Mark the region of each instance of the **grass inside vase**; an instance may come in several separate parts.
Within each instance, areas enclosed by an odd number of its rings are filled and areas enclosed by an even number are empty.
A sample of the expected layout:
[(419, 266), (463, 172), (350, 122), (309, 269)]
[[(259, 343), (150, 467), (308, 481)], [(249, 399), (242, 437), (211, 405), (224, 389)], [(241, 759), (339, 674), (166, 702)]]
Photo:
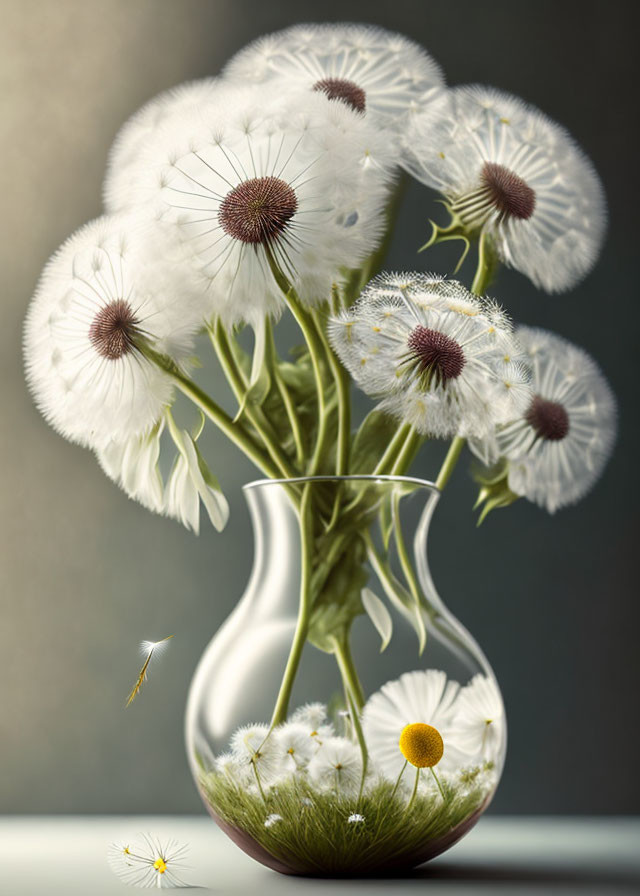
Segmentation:
[(228, 776), (219, 772), (202, 775), (201, 786), (213, 810), (223, 821), (249, 835), (272, 856), (295, 872), (328, 875), (332, 873), (363, 874), (404, 863), (417, 865), (429, 851), (429, 845), (444, 837), (481, 807), (491, 790), (478, 769), (454, 784), (443, 782), (444, 799), (438, 791), (419, 794), (408, 809), (409, 796), (394, 792), (394, 785), (384, 780), (368, 788), (360, 798), (313, 789), (305, 778), (292, 778), (268, 792), (265, 799), (257, 792), (240, 787)]

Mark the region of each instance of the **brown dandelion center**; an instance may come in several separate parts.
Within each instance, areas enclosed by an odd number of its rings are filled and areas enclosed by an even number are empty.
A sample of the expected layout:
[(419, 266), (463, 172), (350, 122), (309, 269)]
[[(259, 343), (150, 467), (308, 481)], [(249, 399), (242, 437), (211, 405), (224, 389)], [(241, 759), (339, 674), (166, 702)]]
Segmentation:
[(291, 186), (281, 179), (271, 176), (250, 179), (243, 182), (229, 192), (220, 205), (218, 219), (224, 231), (232, 237), (242, 242), (254, 245), (270, 243), (283, 233), (298, 207), (297, 197)]
[(536, 203), (536, 196), (534, 190), (518, 175), (501, 165), (491, 162), (485, 162), (481, 174), (481, 179), (488, 192), (492, 203), (503, 218), (511, 217), (525, 220), (530, 218), (534, 211)]
[(536, 394), (525, 416), (526, 421), (530, 424), (540, 438), (550, 441), (559, 441), (565, 438), (569, 432), (570, 424), (568, 413), (562, 404), (548, 400)]
[(412, 357), (417, 361), (420, 371), (435, 379), (437, 383), (457, 378), (461, 373), (465, 365), (465, 358), (462, 348), (455, 340), (443, 333), (423, 326), (419, 324), (410, 334), (408, 338), (408, 344)]
[(331, 100), (337, 99), (346, 103), (355, 111), (364, 113), (366, 108), (366, 92), (354, 82), (344, 79), (330, 77), (317, 81), (313, 86), (312, 90), (322, 92)]
[(118, 299), (104, 306), (95, 317), (89, 329), (89, 340), (99, 355), (109, 360), (117, 360), (132, 350), (134, 346), (134, 337), (137, 327), (137, 322), (131, 307), (125, 300)]

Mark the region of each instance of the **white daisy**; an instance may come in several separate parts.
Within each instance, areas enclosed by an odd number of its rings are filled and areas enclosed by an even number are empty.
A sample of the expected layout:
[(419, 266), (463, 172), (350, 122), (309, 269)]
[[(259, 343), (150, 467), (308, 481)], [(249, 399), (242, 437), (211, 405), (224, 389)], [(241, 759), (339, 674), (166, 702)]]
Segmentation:
[(504, 744), (505, 734), (504, 708), (499, 688), (494, 680), (481, 674), (476, 674), (469, 684), (461, 689), (455, 703), (454, 712), (451, 724), (451, 735), (459, 749), (479, 760), (497, 762)]
[(108, 862), (112, 870), (124, 884), (141, 888), (173, 888), (189, 886), (177, 875), (185, 869), (183, 860), (188, 848), (173, 840), (163, 841), (152, 835), (141, 835), (133, 841), (115, 843), (110, 846), (107, 854)]
[(387, 202), (394, 154), (379, 131), (342, 104), (330, 103), (324, 96), (281, 95), (270, 88), (249, 91), (229, 88), (203, 111), (174, 118), (169, 126), (160, 129), (151, 147), (139, 157), (135, 206), (163, 219), (189, 251), (189, 266), (205, 279), (210, 314), (219, 314), (228, 325), (242, 321), (255, 324), (267, 314), (277, 314), (284, 307), (282, 295), (269, 267), (270, 255), (304, 301), (318, 304), (329, 297), (332, 284), (343, 279), (345, 269), (357, 267), (378, 245), (385, 224), (381, 214)]
[(329, 334), (336, 352), (359, 386), (369, 395), (382, 398), (381, 408), (410, 423), (420, 432), (440, 437), (485, 434), (523, 410), (530, 399), (527, 370), (519, 361), (520, 353), (507, 318), (495, 305), (471, 294), (459, 283), (428, 275), (380, 275), (371, 282), (354, 305), (330, 321)]
[(155, 96), (126, 121), (119, 131), (110, 150), (103, 190), (105, 208), (110, 213), (122, 211), (129, 207), (135, 191), (136, 163), (143, 148), (152, 143), (155, 133), (173, 117), (191, 109), (203, 109), (214, 99), (216, 92), (220, 91), (223, 82), (216, 78), (205, 78), (178, 85)]
[(560, 507), (576, 502), (590, 490), (601, 474), (611, 453), (616, 436), (616, 403), (607, 381), (596, 364), (586, 352), (554, 334), (537, 328), (519, 327), (517, 336), (528, 358), (532, 371), (532, 389), (534, 394), (524, 413), (512, 422), (500, 427), (487, 439), (470, 441), (470, 448), (486, 463), (491, 464), (503, 459), (507, 461), (506, 472), (508, 487), (514, 494), (524, 496), (553, 513)]
[(273, 737), (281, 755), (283, 770), (293, 773), (305, 767), (319, 748), (315, 738), (310, 737), (308, 727), (299, 723), (291, 722), (280, 726), (274, 730)]
[(271, 785), (283, 774), (283, 763), (281, 753), (275, 738), (269, 731), (268, 726), (260, 724), (243, 726), (235, 731), (231, 739), (231, 751), (239, 765), (242, 773), (247, 770), (257, 775), (262, 786)]
[(421, 46), (401, 35), (368, 25), (344, 24), (305, 24), (295, 26), (257, 39), (237, 53), (227, 65), (223, 75), (240, 83), (261, 83), (278, 79), (311, 91), (323, 92), (332, 99), (342, 101), (355, 110), (384, 122), (402, 117), (419, 103), (423, 103), (444, 84), (440, 68)]
[(192, 351), (194, 333), (200, 325), (201, 311), (182, 278), (178, 289), (170, 252), (164, 255), (160, 233), (156, 243), (159, 258), (151, 260), (131, 218), (105, 217), (86, 225), (73, 235), (51, 259), (42, 276), (26, 320), (24, 350), (27, 378), (36, 403), (50, 424), (69, 439), (94, 448), (112, 439), (123, 440), (152, 431), (164, 406), (170, 403), (173, 389), (168, 376), (143, 356), (135, 345), (141, 339), (152, 342), (156, 349), (183, 363)]
[(334, 737), (326, 740), (310, 761), (308, 768), (308, 773), (310, 781), (319, 788), (325, 790), (334, 790), (340, 794), (355, 793), (360, 786), (362, 775), (362, 755), (359, 747), (350, 740), (340, 737)]
[(449, 735), (452, 714), (459, 687), (457, 682), (447, 680), (446, 674), (441, 670), (431, 669), (406, 673), (396, 680), (388, 682), (368, 699), (363, 711), (362, 724), (367, 747), (378, 772), (390, 781), (396, 782), (406, 762), (399, 746), (400, 736), (406, 727), (415, 723), (432, 726), (438, 730), (444, 743), (443, 768), (450, 768), (458, 763), (459, 754)]
[(410, 119), (405, 141), (406, 168), (420, 181), (444, 194), (456, 218), (468, 232), (486, 231), (503, 262), (523, 273), (546, 292), (560, 292), (573, 286), (592, 268), (604, 239), (606, 208), (602, 186), (594, 168), (563, 127), (551, 121), (537, 109), (508, 94), (482, 86), (464, 86), (447, 91)]

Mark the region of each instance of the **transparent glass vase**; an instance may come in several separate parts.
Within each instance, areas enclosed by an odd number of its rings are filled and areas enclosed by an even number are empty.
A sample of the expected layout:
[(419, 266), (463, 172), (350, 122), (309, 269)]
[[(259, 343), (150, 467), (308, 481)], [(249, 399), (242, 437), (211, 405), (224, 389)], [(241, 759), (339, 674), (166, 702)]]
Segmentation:
[(191, 684), (186, 715), (186, 745), (192, 772), (209, 813), (236, 844), (260, 862), (282, 873), (317, 875), (359, 875), (411, 868), (446, 850), (473, 826), (495, 793), (506, 751), (506, 727), (500, 690), (485, 655), (466, 629), (449, 613), (435, 590), (427, 560), (427, 536), (439, 493), (432, 483), (407, 477), (348, 476), (257, 481), (244, 486), (255, 536), (253, 567), (244, 595), (204, 652)]

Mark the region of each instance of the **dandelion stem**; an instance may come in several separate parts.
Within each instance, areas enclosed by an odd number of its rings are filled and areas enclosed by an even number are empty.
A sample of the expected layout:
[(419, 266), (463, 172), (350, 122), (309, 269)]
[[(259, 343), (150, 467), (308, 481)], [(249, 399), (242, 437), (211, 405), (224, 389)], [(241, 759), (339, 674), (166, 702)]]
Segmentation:
[(266, 254), (271, 270), (287, 305), (291, 311), (306, 341), (311, 361), (316, 388), (318, 408), (318, 428), (315, 449), (308, 469), (309, 476), (317, 473), (323, 456), (328, 429), (328, 416), (325, 395), (325, 383), (321, 366), (320, 358), (323, 353), (323, 347), (312, 318), (308, 314), (302, 306), (294, 289), (280, 269), (270, 249), (266, 247)]
[(466, 440), (463, 437), (457, 436), (451, 441), (447, 454), (437, 477), (435, 484), (436, 488), (441, 491), (444, 489), (457, 463)]
[(495, 275), (497, 266), (497, 260), (495, 256), (492, 252), (488, 242), (489, 238), (484, 230), (483, 230), (479, 238), (478, 245), (478, 264), (471, 288), (471, 292), (480, 296), (484, 295), (489, 284)]
[(301, 428), (296, 409), (287, 385), (283, 378), (279, 365), (270, 321), (266, 320), (267, 332), (267, 353), (271, 360), (271, 372), (285, 409), (289, 422), (296, 452), (296, 463), (299, 469), (303, 469), (305, 454)]
[(209, 336), (230, 386), (242, 411), (250, 421), (262, 440), (272, 460), (276, 464), (285, 478), (295, 478), (297, 471), (290, 466), (289, 461), (277, 442), (277, 436), (261, 409), (253, 405), (247, 394), (249, 386), (244, 375), (235, 359), (228, 335), (219, 319), (214, 330), (209, 329)]
[(147, 344), (140, 344), (138, 347), (145, 357), (167, 373), (174, 381), (179, 389), (199, 407), (203, 412), (227, 437), (251, 459), (256, 466), (271, 478), (280, 478), (280, 471), (254, 441), (241, 424), (236, 422), (206, 393), (192, 380), (182, 372), (175, 362), (170, 357), (157, 352)]
[(301, 543), (301, 574), (298, 618), (290, 652), (271, 721), (271, 729), (285, 721), (287, 714), (291, 692), (306, 640), (311, 606), (311, 597), (310, 593), (313, 543), (313, 531), (311, 509), (311, 483), (306, 483), (303, 488), (299, 511)]
[(324, 348), (326, 357), (335, 382), (338, 405), (338, 433), (336, 457), (336, 475), (343, 475), (348, 472), (350, 445), (351, 410), (350, 403), (350, 382), (347, 372), (337, 357), (330, 345), (321, 322), (318, 318), (317, 313), (312, 313), (320, 340)]

